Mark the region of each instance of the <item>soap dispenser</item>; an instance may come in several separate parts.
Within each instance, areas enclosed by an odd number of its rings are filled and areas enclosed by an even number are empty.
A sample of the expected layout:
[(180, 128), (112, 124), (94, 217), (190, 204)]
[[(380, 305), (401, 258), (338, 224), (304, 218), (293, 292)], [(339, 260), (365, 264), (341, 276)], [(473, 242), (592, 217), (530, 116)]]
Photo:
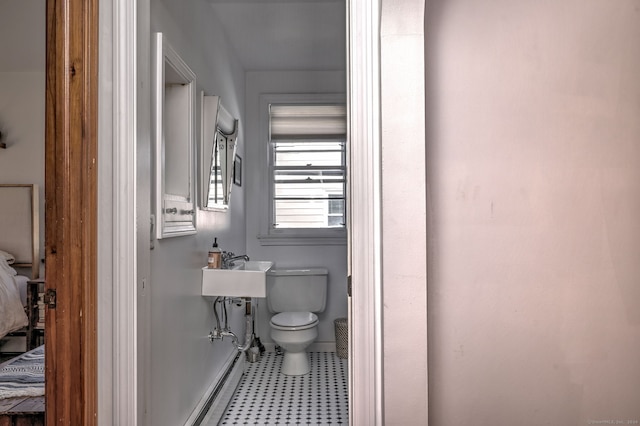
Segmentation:
[(217, 238), (214, 238), (214, 242), (212, 248), (208, 253), (208, 269), (221, 269), (221, 262), (222, 252), (220, 248), (218, 247)]

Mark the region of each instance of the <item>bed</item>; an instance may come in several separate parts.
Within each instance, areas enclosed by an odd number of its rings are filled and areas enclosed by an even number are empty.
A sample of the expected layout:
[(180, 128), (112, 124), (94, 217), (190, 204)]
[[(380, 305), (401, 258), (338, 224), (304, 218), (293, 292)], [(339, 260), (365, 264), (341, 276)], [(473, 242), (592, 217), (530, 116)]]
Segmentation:
[[(44, 284), (38, 281), (39, 275), (39, 201), (38, 186), (30, 184), (0, 184), (0, 353), (21, 353), (34, 348), (36, 339), (33, 332), (35, 327), (43, 327), (43, 309), (39, 309), (38, 302), (39, 293), (44, 290)], [(40, 307), (44, 308), (41, 301)]]
[(0, 354), (5, 359), (10, 356), (9, 360), (0, 365), (0, 426), (11, 425), (44, 425), (44, 346), (34, 348), (37, 336), (44, 338), (44, 306), (41, 300), (44, 289), (44, 282), (40, 280), (39, 197), (37, 185), (27, 184), (0, 184)]
[(15, 258), (7, 252), (0, 250), (0, 339), (12, 333), (26, 328), (29, 324), (29, 320), (25, 310), (25, 306), (27, 301), (26, 295), (21, 297), (22, 289), (26, 290), (27, 281), (17, 276), (17, 272), (10, 266), (15, 262)]

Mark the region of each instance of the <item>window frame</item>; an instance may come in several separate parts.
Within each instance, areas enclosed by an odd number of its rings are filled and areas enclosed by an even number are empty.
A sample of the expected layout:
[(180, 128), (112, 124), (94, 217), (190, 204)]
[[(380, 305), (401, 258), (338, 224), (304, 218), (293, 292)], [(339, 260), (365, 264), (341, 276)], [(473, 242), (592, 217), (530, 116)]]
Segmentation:
[[(274, 175), (271, 143), (269, 135), (270, 122), (269, 109), (270, 104), (327, 104), (346, 103), (346, 98), (344, 94), (331, 93), (327, 94), (264, 94), (260, 96), (260, 153), (261, 175), (267, 178), (260, 180), (260, 203), (262, 207), (260, 217), (260, 231), (258, 238), (261, 245), (347, 245), (347, 225), (339, 228), (277, 228), (273, 227), (274, 219)], [(345, 210), (348, 208), (348, 154), (347, 139), (345, 134), (345, 187)], [(349, 211), (345, 211), (345, 220), (347, 215)]]

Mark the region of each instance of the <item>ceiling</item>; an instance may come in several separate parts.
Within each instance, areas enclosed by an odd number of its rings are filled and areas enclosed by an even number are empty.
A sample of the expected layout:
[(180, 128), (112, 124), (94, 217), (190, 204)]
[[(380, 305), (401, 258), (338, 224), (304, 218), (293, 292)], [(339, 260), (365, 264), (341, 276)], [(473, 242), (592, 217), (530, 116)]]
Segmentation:
[(245, 70), (344, 70), (346, 62), (346, 8), (344, 0), (208, 0), (215, 12), (232, 46)]
[[(258, 70), (264, 71), (277, 70), (344, 70), (346, 62), (346, 11), (345, 0), (206, 0), (210, 4), (224, 29), (232, 46), (246, 71)], [(19, 1), (3, 1), (0, 10), (0, 41), (0, 58), (12, 58), (0, 62), (0, 71), (44, 71), (45, 59), (45, 9), (43, 0), (23, 0)], [(40, 26), (33, 26), (34, 18), (42, 22)]]

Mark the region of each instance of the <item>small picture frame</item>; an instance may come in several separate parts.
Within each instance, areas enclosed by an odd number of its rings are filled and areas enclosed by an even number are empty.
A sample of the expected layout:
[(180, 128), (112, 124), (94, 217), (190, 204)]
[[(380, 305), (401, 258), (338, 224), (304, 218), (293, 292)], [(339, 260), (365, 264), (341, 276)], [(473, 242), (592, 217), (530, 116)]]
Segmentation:
[(240, 156), (236, 155), (235, 156), (233, 168), (233, 183), (238, 186), (242, 186), (242, 159)]

